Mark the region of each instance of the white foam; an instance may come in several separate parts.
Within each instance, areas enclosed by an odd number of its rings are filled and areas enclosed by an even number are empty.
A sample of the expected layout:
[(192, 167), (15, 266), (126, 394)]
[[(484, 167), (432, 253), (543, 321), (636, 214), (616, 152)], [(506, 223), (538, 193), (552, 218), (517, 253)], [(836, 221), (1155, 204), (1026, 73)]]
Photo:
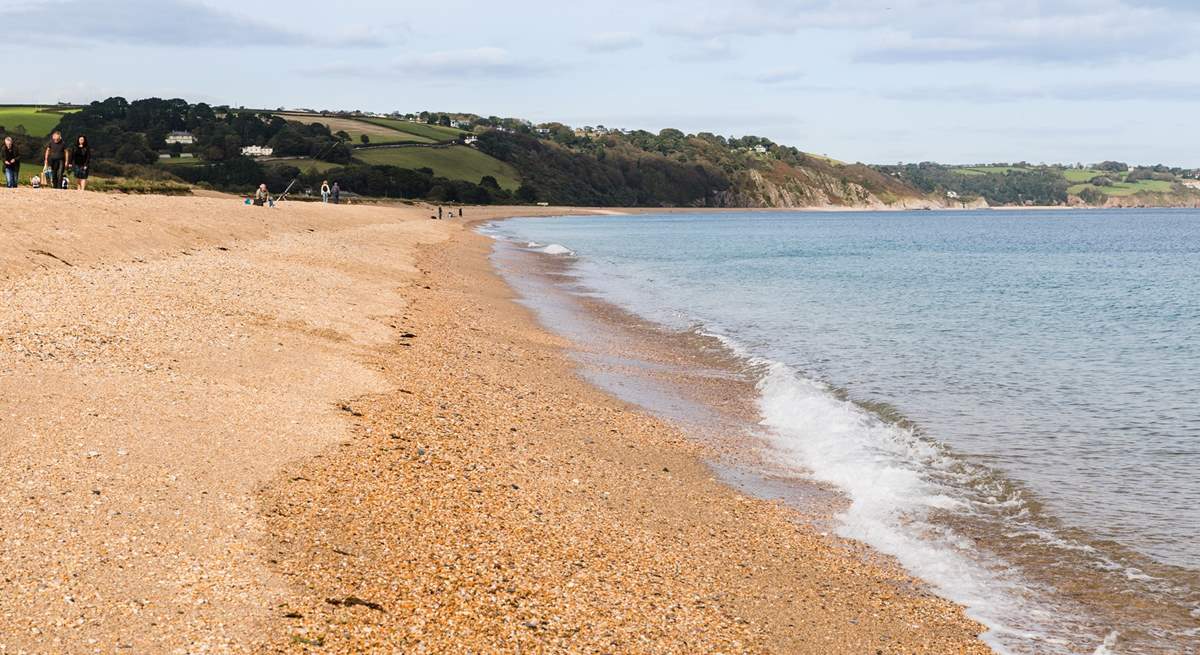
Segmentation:
[(552, 255), (574, 255), (575, 252), (559, 244), (550, 244), (540, 249), (540, 252)]
[(1033, 636), (1005, 623), (1001, 617), (1012, 616), (1018, 602), (1017, 582), (1005, 579), (971, 558), (970, 541), (926, 520), (933, 509), (964, 509), (964, 502), (952, 496), (952, 491), (928, 479), (927, 470), (950, 468), (949, 456), (934, 444), (917, 437), (912, 431), (886, 422), (849, 401), (838, 399), (827, 386), (801, 376), (783, 364), (760, 359), (756, 362), (767, 370), (759, 384), (761, 414), (781, 456), (810, 471), (813, 478), (837, 486), (847, 497), (851, 505), (839, 518), (839, 535), (864, 542), (896, 559), (909, 571), (933, 585), (943, 595), (969, 608), (969, 614), (993, 630), (987, 641), (997, 652), (1003, 652), (1002, 636)]

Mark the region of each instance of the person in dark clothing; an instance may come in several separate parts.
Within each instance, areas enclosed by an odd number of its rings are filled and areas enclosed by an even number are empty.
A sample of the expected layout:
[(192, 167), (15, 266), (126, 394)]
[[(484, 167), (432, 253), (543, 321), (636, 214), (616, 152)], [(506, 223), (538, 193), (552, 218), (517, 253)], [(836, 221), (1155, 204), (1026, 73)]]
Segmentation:
[(443, 209), (440, 205), (438, 208), (438, 218), (439, 220), (443, 218)]
[(89, 171), (91, 152), (86, 136), (80, 135), (77, 140), (77, 144), (68, 152), (67, 165), (73, 168), (73, 173), (78, 183), (79, 190), (85, 190), (87, 183)]
[(19, 151), (14, 142), (11, 136), (6, 136), (4, 140), (2, 149), (0, 149), (0, 157), (3, 161), (3, 165), (5, 180), (6, 188), (17, 188), (19, 179), (20, 157)]
[(332, 187), (332, 199), (334, 204), (340, 204), (340, 188), (339, 183), (335, 181)]
[(65, 170), (67, 145), (63, 139), (61, 132), (55, 131), (51, 136), (51, 140), (47, 146), (44, 159), (44, 170), (51, 171), (50, 187), (55, 189), (62, 188), (62, 180)]

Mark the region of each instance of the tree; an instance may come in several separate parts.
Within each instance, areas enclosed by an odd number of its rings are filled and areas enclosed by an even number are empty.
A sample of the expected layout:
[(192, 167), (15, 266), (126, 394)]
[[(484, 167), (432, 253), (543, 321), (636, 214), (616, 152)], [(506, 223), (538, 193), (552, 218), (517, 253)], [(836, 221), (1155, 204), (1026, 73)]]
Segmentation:
[(337, 138), (342, 141), (349, 141), (351, 138), (348, 132), (343, 130), (339, 130), (333, 135)]
[(370, 143), (370, 139), (368, 135), (364, 133), (360, 136), (360, 140), (363, 145), (369, 145)]
[(134, 164), (143, 164), (148, 163), (145, 158), (142, 150), (132, 143), (126, 143), (119, 148), (116, 153), (116, 157), (121, 163)]
[(521, 202), (531, 203), (537, 201), (537, 190), (526, 184), (521, 184), (516, 191), (516, 199)]
[(500, 187), (495, 177), (488, 175), (484, 175), (478, 185), (484, 188), (496, 192), (500, 191)]

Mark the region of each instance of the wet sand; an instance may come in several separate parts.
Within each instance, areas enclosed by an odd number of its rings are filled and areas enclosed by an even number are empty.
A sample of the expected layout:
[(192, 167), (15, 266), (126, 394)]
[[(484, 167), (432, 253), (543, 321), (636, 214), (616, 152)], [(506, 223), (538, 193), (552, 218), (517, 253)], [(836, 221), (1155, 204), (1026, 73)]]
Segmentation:
[[(0, 489), (0, 653), (387, 652), (988, 652), (958, 607), (930, 595), (918, 581), (821, 535), (793, 510), (740, 495), (718, 482), (703, 461), (704, 449), (679, 431), (583, 383), (559, 339), (541, 329), (489, 267), (487, 240), (455, 223), (428, 221), (428, 209), (288, 204), (271, 211), (217, 198), (167, 198), (22, 191), (0, 197), (15, 218), (0, 225), (0, 469), (7, 483)], [(468, 209), (468, 217), (562, 213), (548, 208)]]

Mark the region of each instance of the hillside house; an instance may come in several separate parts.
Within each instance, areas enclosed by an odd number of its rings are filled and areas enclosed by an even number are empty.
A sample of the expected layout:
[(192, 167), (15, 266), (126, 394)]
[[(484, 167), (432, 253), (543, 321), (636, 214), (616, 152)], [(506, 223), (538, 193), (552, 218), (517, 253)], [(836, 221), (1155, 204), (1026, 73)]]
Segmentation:
[(753, 151), (758, 154), (765, 154), (769, 151), (766, 146), (760, 144), (753, 147)]
[(241, 153), (243, 156), (254, 157), (270, 157), (273, 153), (273, 148), (265, 146), (252, 145), (241, 148)]
[(184, 131), (171, 131), (165, 138), (165, 142), (168, 144), (175, 144), (190, 145), (194, 144), (195, 140), (194, 136), (190, 132)]
[(478, 138), (473, 135), (472, 136), (468, 136), (464, 138), (463, 143), (469, 146), (473, 146), (478, 143)]

